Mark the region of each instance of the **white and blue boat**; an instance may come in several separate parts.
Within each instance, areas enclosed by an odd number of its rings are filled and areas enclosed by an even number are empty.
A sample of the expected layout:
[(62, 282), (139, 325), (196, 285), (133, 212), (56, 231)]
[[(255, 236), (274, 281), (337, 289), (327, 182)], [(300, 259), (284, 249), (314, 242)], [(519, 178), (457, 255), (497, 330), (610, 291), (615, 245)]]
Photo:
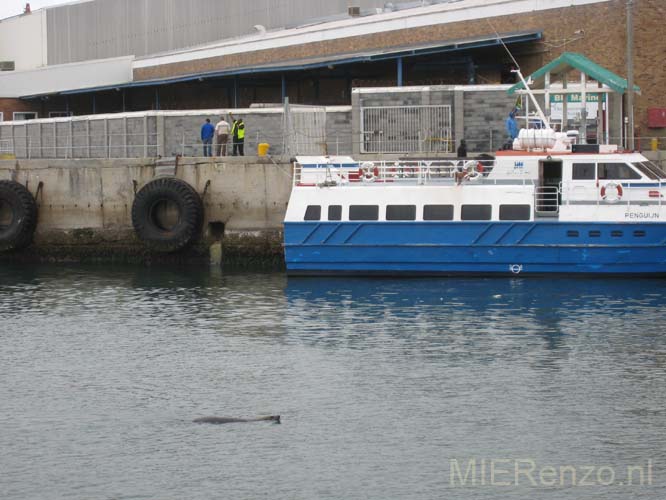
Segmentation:
[(287, 272), (292, 275), (358, 274), (403, 275), (540, 275), (554, 273), (576, 275), (636, 275), (648, 277), (666, 275), (666, 173), (639, 153), (619, 151), (615, 145), (572, 145), (570, 136), (548, 129), (522, 130), (511, 150), (498, 152), (492, 162), (460, 159), (429, 161), (354, 162), (351, 158), (298, 158), (294, 168), (294, 183), (284, 223), (284, 240)]

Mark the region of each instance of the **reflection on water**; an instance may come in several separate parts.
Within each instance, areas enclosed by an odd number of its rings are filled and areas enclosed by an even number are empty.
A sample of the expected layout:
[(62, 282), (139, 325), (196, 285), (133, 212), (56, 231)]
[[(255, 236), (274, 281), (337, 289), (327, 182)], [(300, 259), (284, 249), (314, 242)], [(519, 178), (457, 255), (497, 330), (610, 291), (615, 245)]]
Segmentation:
[[(666, 345), (662, 304), (666, 282), (657, 280), (477, 279), (288, 279), (282, 274), (224, 274), (201, 269), (50, 267), (0, 270), (0, 447), (0, 497), (4, 499), (49, 498), (220, 498), (333, 499), (540, 498), (589, 499), (663, 498), (665, 481), (660, 467), (666, 458)], [(463, 487), (451, 482), (451, 460), (459, 460), (463, 468), (471, 460), (524, 460), (541, 466), (611, 466), (617, 477), (610, 486), (532, 485), (525, 478), (516, 485), (512, 473), (497, 480), (510, 486), (477, 483)], [(190, 422), (201, 415), (250, 416), (281, 413), (283, 425), (200, 426)], [(652, 460), (651, 483), (641, 487), (622, 485), (627, 466), (646, 466)]]

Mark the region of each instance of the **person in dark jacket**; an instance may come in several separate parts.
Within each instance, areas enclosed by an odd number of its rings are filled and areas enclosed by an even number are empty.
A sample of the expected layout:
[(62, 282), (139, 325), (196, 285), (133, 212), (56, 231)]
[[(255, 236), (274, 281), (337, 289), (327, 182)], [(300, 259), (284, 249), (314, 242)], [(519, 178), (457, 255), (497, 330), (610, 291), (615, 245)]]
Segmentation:
[(466, 158), (467, 156), (467, 149), (466, 142), (463, 138), (460, 142), (460, 145), (457, 150), (457, 157), (460, 158)]
[(208, 157), (212, 156), (212, 144), (213, 138), (215, 134), (215, 127), (211, 123), (210, 119), (206, 119), (206, 121), (201, 129), (201, 139), (203, 143), (203, 153), (204, 157)]

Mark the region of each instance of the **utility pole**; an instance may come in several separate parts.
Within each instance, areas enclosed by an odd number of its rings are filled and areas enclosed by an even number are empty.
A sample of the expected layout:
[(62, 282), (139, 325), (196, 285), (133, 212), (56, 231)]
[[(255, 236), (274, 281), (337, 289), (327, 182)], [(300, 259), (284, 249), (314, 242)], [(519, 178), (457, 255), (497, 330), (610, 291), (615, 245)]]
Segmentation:
[(627, 145), (628, 149), (633, 151), (635, 149), (634, 130), (634, 79), (633, 56), (633, 44), (634, 35), (633, 30), (633, 10), (634, 0), (627, 0), (626, 8), (627, 28), (627, 47), (626, 51), (627, 65), (627, 100), (626, 98), (628, 124), (627, 131)]

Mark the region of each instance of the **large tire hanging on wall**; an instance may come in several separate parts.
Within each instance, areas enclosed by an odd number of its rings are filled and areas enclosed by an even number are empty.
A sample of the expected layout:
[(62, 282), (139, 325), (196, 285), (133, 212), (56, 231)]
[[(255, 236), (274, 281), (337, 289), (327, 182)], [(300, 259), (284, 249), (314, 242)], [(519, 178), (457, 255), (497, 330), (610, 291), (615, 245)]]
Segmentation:
[(2, 180), (0, 184), (0, 252), (2, 252), (24, 248), (31, 244), (37, 222), (37, 205), (31, 193), (22, 185), (14, 181)]
[(156, 179), (145, 185), (136, 195), (132, 208), (132, 222), (137, 236), (153, 251), (166, 253), (175, 252), (188, 246), (200, 236), (203, 222), (204, 209), (202, 201), (198, 193), (188, 183), (176, 178), (166, 177)]

